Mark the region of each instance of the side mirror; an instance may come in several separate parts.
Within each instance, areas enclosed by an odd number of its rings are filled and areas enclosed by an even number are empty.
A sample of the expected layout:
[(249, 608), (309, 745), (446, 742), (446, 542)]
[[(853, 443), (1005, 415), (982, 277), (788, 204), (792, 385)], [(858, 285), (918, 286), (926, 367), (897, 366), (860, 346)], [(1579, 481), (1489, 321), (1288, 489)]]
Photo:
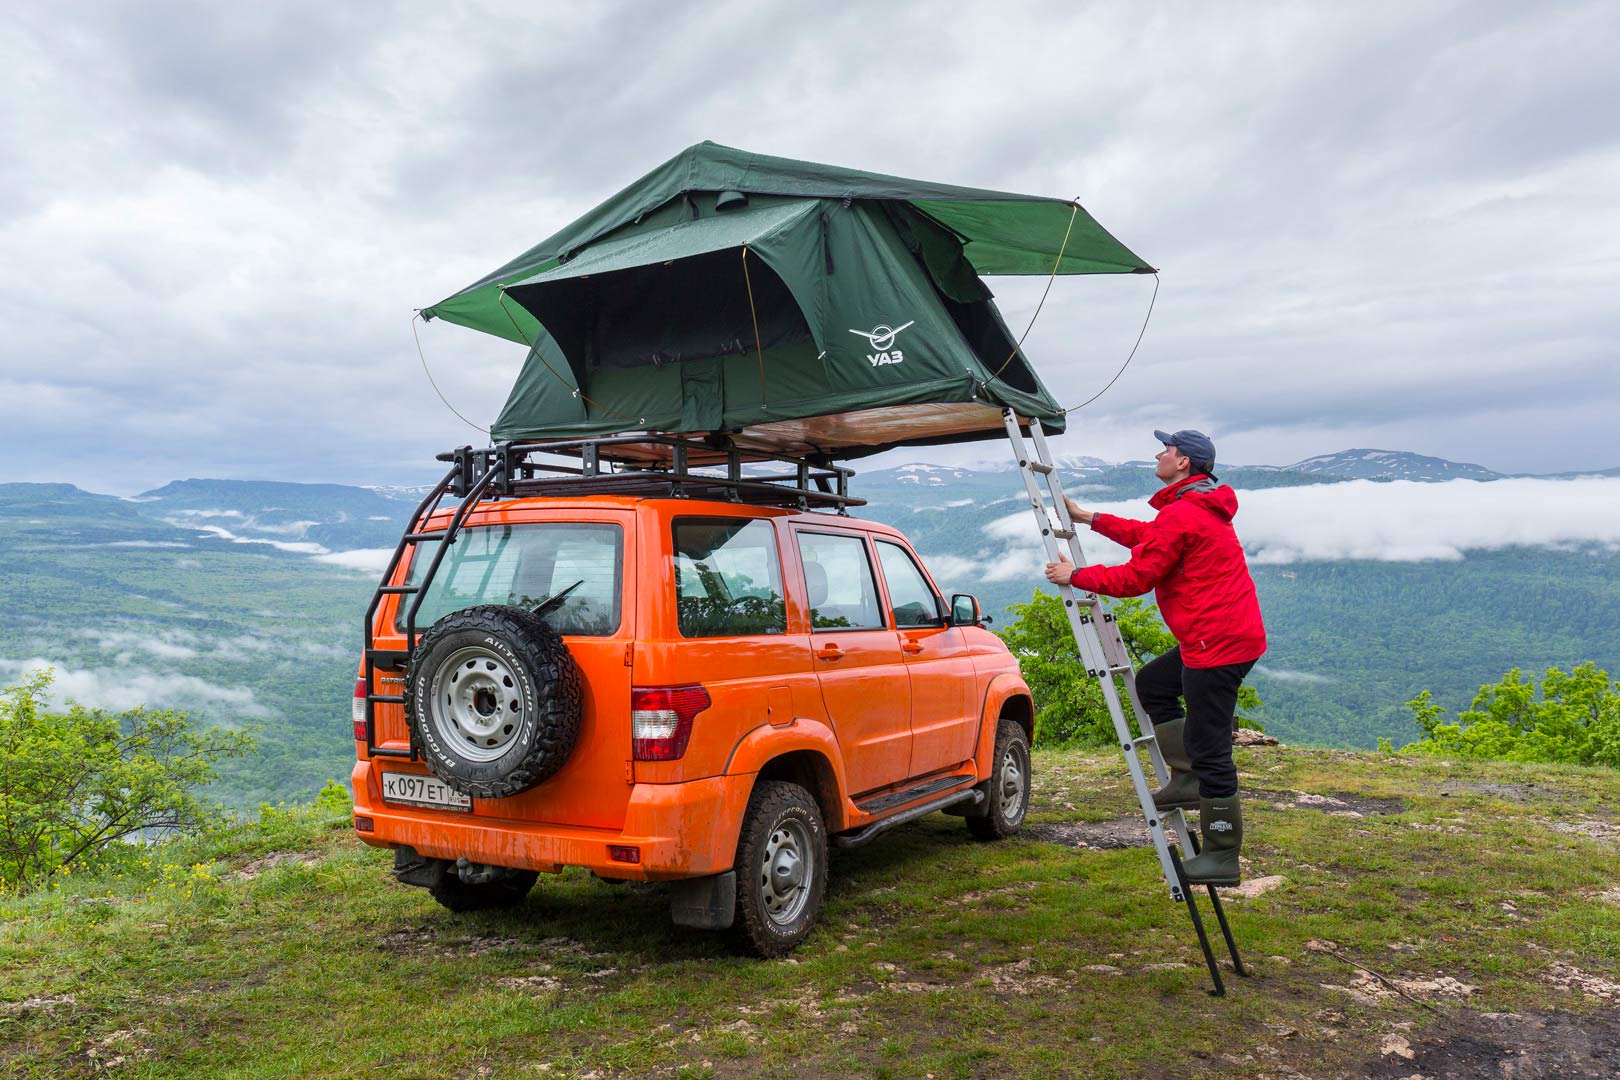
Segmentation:
[(992, 621), (990, 617), (983, 614), (979, 602), (976, 597), (970, 594), (955, 594), (952, 599), (951, 622), (952, 626), (985, 625)]

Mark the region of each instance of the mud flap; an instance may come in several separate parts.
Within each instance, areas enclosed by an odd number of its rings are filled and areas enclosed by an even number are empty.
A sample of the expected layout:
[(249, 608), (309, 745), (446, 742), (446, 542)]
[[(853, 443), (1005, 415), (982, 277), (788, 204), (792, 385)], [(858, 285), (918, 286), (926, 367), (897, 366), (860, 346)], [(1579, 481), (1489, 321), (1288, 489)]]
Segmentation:
[(729, 929), (735, 920), (737, 886), (735, 870), (716, 875), (673, 882), (671, 890), (671, 918), (676, 925), (705, 929)]
[(419, 855), (411, 846), (399, 846), (394, 849), (394, 860), (393, 875), (402, 884), (424, 888), (430, 888), (436, 885), (442, 878), (448, 865), (445, 861)]

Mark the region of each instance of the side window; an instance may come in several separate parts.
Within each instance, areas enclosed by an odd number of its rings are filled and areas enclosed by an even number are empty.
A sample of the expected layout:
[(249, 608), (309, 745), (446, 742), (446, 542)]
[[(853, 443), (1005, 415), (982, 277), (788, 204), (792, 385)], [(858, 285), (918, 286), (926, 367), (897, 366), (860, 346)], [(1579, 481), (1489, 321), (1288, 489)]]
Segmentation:
[(935, 594), (907, 551), (893, 543), (878, 541), (877, 548), (897, 628), (936, 627), (942, 623)]
[(786, 633), (786, 616), (775, 530), (767, 521), (739, 518), (706, 519), (682, 518), (673, 522), (676, 606), (680, 634), (692, 638)]
[(805, 576), (812, 629), (885, 629), (887, 624), (880, 607), (871, 565), (864, 540), (856, 536), (800, 532), (797, 539)]

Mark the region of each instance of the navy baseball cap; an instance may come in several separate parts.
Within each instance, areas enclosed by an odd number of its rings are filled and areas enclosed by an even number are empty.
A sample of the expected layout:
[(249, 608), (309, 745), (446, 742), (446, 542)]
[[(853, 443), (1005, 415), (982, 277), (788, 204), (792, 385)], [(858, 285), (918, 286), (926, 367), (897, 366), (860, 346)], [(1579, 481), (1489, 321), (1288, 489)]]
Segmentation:
[(1163, 445), (1175, 447), (1179, 452), (1194, 461), (1213, 465), (1216, 459), (1216, 452), (1212, 440), (1202, 432), (1188, 429), (1171, 433), (1155, 430), (1154, 435)]

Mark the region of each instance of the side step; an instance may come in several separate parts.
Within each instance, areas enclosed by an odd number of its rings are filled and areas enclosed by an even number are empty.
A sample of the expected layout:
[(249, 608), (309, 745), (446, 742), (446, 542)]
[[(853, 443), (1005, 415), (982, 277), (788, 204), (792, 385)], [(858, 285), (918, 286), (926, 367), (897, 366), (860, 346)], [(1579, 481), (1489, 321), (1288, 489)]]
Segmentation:
[(986, 793), (974, 787), (954, 792), (851, 832), (835, 835), (830, 838), (835, 847), (849, 849), (862, 846), (888, 830), (944, 808), (970, 801), (976, 805), (986, 799)]
[(971, 775), (958, 774), (937, 778), (911, 787), (862, 800), (856, 800), (856, 807), (863, 812), (876, 814), (897, 806), (901, 806), (936, 792), (956, 787), (965, 781), (976, 778)]

